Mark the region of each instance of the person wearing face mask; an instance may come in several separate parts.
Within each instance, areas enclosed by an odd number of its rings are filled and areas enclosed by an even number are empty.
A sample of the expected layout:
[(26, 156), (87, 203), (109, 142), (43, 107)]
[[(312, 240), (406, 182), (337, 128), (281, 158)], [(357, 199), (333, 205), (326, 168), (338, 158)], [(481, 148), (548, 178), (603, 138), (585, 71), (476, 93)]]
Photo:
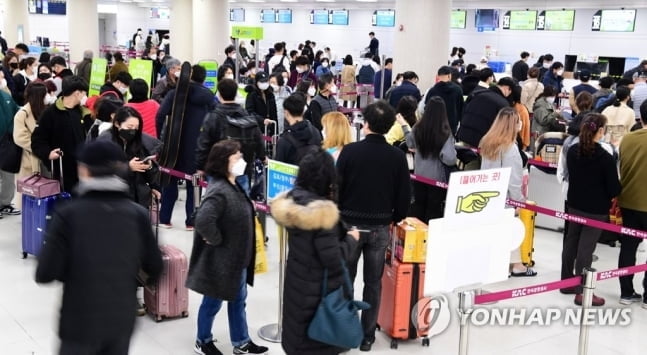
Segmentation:
[(297, 57), (295, 61), (296, 66), (294, 71), (290, 73), (288, 84), (291, 88), (295, 88), (302, 80), (308, 79), (315, 83), (317, 82), (317, 78), (315, 74), (311, 68), (312, 61), (306, 56), (302, 56)]
[(338, 105), (336, 95), (338, 90), (336, 85), (334, 82), (334, 78), (331, 73), (326, 73), (319, 77), (318, 86), (319, 86), (319, 90), (318, 94), (314, 96), (309, 106), (309, 118), (314, 127), (321, 131), (323, 127), (320, 119), (327, 113), (332, 112), (336, 112)]
[(403, 73), (403, 80), (402, 84), (394, 89), (391, 94), (389, 100), (390, 105), (394, 108), (396, 108), (401, 98), (405, 96), (412, 96), (419, 102), (422, 97), (420, 91), (417, 86), (418, 79), (419, 79), (416, 73), (412, 71), (407, 71)]
[(62, 82), (64, 78), (74, 75), (72, 71), (67, 68), (67, 64), (64, 58), (60, 56), (56, 56), (51, 59), (50, 64), (54, 73), (54, 77), (53, 80), (57, 88), (56, 95), (60, 94), (62, 87)]
[(546, 54), (544, 55), (539, 57), (537, 63), (533, 66), (536, 67), (540, 70), (538, 80), (541, 82), (553, 63), (554, 58), (552, 54)]
[(100, 94), (110, 91), (115, 92), (118, 96), (120, 100), (125, 101), (125, 97), (127, 94), (131, 81), (133, 80), (131, 75), (127, 72), (119, 72), (115, 77), (112, 82), (106, 82), (100, 89)]
[(74, 70), (75, 74), (81, 77), (90, 83), (90, 74), (92, 66), (93, 52), (90, 50), (85, 50), (83, 53), (83, 60), (76, 65)]
[(325, 74), (330, 73), (331, 73), (329, 59), (324, 57), (320, 59), (320, 64), (315, 71), (315, 73), (318, 78)]
[[(180, 75), (181, 69), (181, 63), (178, 59), (174, 58), (170, 58), (167, 56), (165, 61), (166, 75), (157, 81), (152, 93), (152, 99), (156, 100), (160, 104), (164, 98), (170, 90), (175, 88), (177, 81), (178, 76)], [(219, 70), (220, 73), (220, 67)]]
[[(94, 122), (86, 137), (86, 143), (93, 141), (106, 132), (110, 131), (113, 126), (113, 121), (116, 111), (124, 105), (123, 101), (120, 100), (114, 92), (107, 92), (98, 97), (98, 99), (92, 105), (88, 104), (93, 113)], [(87, 101), (90, 102), (91, 98)]]
[[(51, 102), (45, 84), (38, 82), (32, 82), (27, 87), (25, 91), (25, 105), (14, 115), (13, 130), (14, 143), (23, 149), (20, 170), (17, 175), (18, 179), (32, 175), (36, 172), (46, 173), (46, 169), (39, 158), (33, 152), (31, 146), (32, 136), (40, 116)], [(17, 195), (16, 201), (21, 204), (22, 198)]]
[(225, 48), (225, 52), (226, 58), (224, 62), (223, 61), (223, 65), (227, 65), (233, 68), (234, 74), (235, 77), (236, 75), (236, 70), (237, 54), (236, 49), (233, 45), (229, 45), (229, 46)]
[(557, 94), (561, 93), (563, 86), (563, 81), (564, 65), (560, 62), (555, 62), (550, 66), (550, 70), (545, 73), (542, 80), (544, 87), (550, 86), (554, 87)]
[(532, 132), (538, 132), (540, 135), (547, 132), (563, 130), (559, 122), (562, 118), (560, 110), (556, 109), (554, 103), (555, 102), (556, 90), (553, 86), (545, 86), (543, 92), (536, 100), (533, 106)]
[[(63, 190), (74, 193), (74, 186), (78, 183), (76, 151), (85, 141), (87, 133), (92, 124), (91, 111), (84, 106), (87, 100), (88, 84), (82, 78), (73, 75), (63, 79), (61, 95), (55, 103), (46, 108), (38, 120), (38, 124), (32, 135), (32, 152), (49, 167), (51, 160), (56, 160), (64, 155), (63, 162), (64, 183)], [(58, 171), (58, 164), (54, 164), (54, 178), (60, 178), (60, 171)]]
[(278, 132), (283, 132), (285, 125), (285, 119), (283, 109), (283, 101), (292, 94), (292, 90), (289, 86), (285, 85), (287, 78), (286, 79), (287, 72), (276, 72), (271, 74), (269, 79), (270, 85), (274, 94), (277, 110)]
[(109, 132), (98, 137), (97, 141), (111, 141), (116, 144), (125, 153), (128, 160), (129, 172), (124, 179), (129, 186), (129, 195), (132, 200), (147, 209), (150, 207), (152, 196), (154, 196), (159, 200), (161, 196), (158, 182), (159, 168), (151, 161), (143, 162), (146, 157), (157, 154), (161, 146), (161, 142), (153, 137), (142, 132), (143, 120), (138, 111), (131, 107), (125, 106), (118, 109), (114, 114), (114, 118)]
[(6, 83), (5, 87), (7, 92), (12, 95), (15, 90), (15, 84), (13, 79), (14, 75), (18, 73), (18, 58), (15, 53), (10, 51), (2, 60), (2, 69)]
[(36, 79), (35, 70), (36, 72), (35, 63), (35, 58), (31, 57), (24, 59), (20, 61), (19, 66), (19, 72), (13, 76), (14, 87), (14, 91), (12, 92), (12, 96), (15, 102), (20, 106), (24, 106), (25, 99), (24, 94), (26, 86), (32, 81)]
[(195, 230), (186, 286), (203, 296), (197, 318), (197, 331), (194, 351), (199, 354), (217, 355), (222, 354), (215, 345), (212, 329), (215, 318), (225, 300), (228, 308), (229, 332), (234, 354), (263, 354), (269, 351), (267, 347), (256, 345), (250, 338), (246, 316), (247, 285), (253, 286), (255, 258), (254, 208), (251, 201), (237, 182), (236, 177), (244, 174), (247, 165), (240, 150), (240, 145), (237, 141), (224, 140), (217, 143), (210, 149), (205, 171), (210, 181), (195, 219)]
[[(277, 122), (277, 111), (275, 97), (272, 89), (270, 88), (269, 77), (265, 72), (260, 72), (255, 75), (255, 86), (248, 85), (245, 89), (248, 93), (245, 104), (245, 108), (249, 114), (254, 114), (257, 118), (259, 127), (264, 127)], [(276, 129), (275, 125), (268, 128), (268, 134), (273, 135)]]
[(42, 63), (38, 65), (37, 74), (37, 80), (43, 82), (47, 80), (51, 80), (52, 78), (52, 70), (49, 64), (46, 63)]

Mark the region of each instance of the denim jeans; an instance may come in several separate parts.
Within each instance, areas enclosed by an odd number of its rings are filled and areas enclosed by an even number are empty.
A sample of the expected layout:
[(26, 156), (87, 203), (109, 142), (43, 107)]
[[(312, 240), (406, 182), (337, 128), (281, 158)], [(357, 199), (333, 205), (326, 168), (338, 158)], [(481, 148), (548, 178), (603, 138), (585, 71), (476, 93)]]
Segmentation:
[[(233, 346), (241, 346), (249, 342), (248, 327), (246, 317), (246, 300), (247, 296), (246, 275), (247, 271), (245, 268), (242, 272), (238, 295), (234, 301), (227, 301), (227, 311), (229, 326), (230, 339)], [(197, 324), (198, 328), (197, 335), (197, 340), (201, 345), (213, 341), (212, 328), (215, 317), (221, 308), (223, 300), (213, 298), (205, 295), (199, 308)]]
[[(621, 244), (618, 263), (618, 267), (621, 268), (636, 265), (636, 253), (642, 239), (623, 234), (620, 234), (620, 240)], [(641, 230), (647, 230), (647, 212), (624, 208), (621, 208), (623, 223), (625, 227)], [(630, 297), (635, 291), (633, 285), (633, 275), (619, 277), (621, 289), (621, 297)], [(647, 277), (643, 278), (643, 286), (644, 300), (647, 300)]]
[[(173, 177), (170, 181), (169, 185), (163, 187), (161, 192), (162, 194), (160, 212), (159, 218), (160, 224), (170, 224), (173, 211), (174, 205), (178, 198), (178, 179)], [(185, 181), (187, 194), (185, 205), (186, 217), (185, 222), (188, 226), (188, 221), (194, 210), (194, 191), (192, 181)]]
[(383, 274), (385, 261), (385, 253), (390, 238), (388, 225), (368, 226), (357, 225), (357, 228), (361, 230), (368, 230), (371, 232), (361, 232), (357, 248), (351, 256), (348, 265), (350, 275), (354, 283), (357, 270), (357, 265), (360, 257), (363, 253), (363, 279), (364, 283), (363, 296), (363, 300), (371, 305), (370, 309), (362, 311), (361, 320), (365, 339), (374, 340), (381, 295), (381, 279)]

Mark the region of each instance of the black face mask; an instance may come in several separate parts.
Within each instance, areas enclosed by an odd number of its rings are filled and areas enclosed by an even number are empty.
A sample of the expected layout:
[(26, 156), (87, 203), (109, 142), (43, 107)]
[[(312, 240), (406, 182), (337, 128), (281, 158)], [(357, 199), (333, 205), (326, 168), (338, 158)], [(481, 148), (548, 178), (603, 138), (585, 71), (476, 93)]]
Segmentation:
[(9, 63), (9, 64), (12, 70), (13, 69), (17, 69), (18, 67), (18, 63)]
[(137, 130), (135, 129), (120, 129), (119, 132), (119, 136), (123, 139), (128, 142), (132, 141), (135, 137), (137, 133)]
[(39, 73), (38, 76), (39, 79), (44, 81), (50, 79), (51, 77), (51, 73)]

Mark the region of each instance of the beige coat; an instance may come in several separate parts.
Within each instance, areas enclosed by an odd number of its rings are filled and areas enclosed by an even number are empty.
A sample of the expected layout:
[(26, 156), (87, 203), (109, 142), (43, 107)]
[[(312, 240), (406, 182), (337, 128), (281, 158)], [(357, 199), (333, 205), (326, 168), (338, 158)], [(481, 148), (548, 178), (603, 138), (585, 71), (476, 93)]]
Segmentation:
[[(357, 97), (356, 93), (357, 89), (356, 86), (355, 67), (351, 65), (344, 65), (342, 69), (341, 76), (341, 80), (340, 99), (344, 101), (356, 101)], [(347, 94), (351, 92), (353, 94)]]
[(32, 152), (31, 143), (31, 137), (36, 125), (36, 120), (31, 110), (29, 103), (28, 103), (17, 112), (14, 118), (14, 122), (13, 137), (16, 145), (20, 146), (23, 150), (20, 169), (17, 178), (20, 178), (32, 175), (35, 172), (40, 172), (41, 170), (40, 166), (41, 162)]

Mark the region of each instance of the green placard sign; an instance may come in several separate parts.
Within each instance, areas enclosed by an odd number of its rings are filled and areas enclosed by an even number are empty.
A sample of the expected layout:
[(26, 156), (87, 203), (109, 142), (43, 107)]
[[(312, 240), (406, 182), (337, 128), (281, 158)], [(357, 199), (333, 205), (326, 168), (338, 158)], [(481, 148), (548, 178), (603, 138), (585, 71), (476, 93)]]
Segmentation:
[(217, 91), (217, 78), (218, 62), (211, 60), (199, 61), (198, 65), (202, 66), (206, 71), (206, 76), (204, 84), (205, 88), (206, 87), (214, 93)]
[(153, 89), (151, 88), (152, 72), (152, 60), (135, 59), (131, 59), (129, 63), (129, 72), (134, 80), (138, 78), (145, 80), (149, 88), (149, 92)]
[(93, 58), (92, 61), (88, 96), (99, 95), (101, 86), (105, 83), (107, 64), (107, 60), (103, 58)]
[(234, 38), (245, 39), (254, 39), (259, 40), (263, 39), (263, 27), (236, 26), (232, 26), (232, 32), (231, 36)]

